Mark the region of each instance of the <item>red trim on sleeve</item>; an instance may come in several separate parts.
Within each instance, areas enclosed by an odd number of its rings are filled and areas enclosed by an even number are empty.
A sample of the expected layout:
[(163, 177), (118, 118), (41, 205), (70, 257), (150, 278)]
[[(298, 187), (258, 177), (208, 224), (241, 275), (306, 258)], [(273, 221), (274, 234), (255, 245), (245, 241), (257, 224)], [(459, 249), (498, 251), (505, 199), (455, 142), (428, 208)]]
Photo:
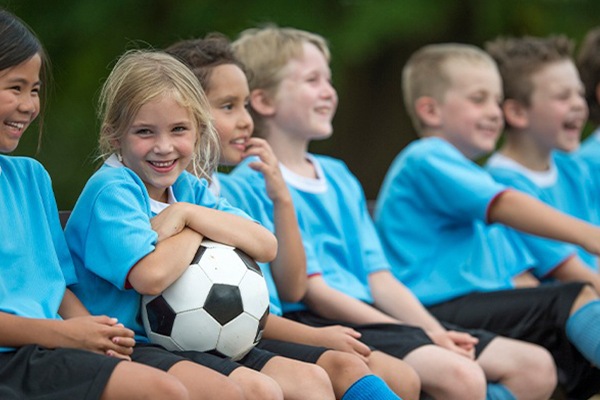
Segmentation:
[(132, 270), (131, 268), (126, 277), (125, 284), (125, 289), (133, 289), (133, 287), (129, 281), (129, 276)]
[(491, 209), (495, 203), (499, 198), (501, 196), (507, 192), (512, 190), (508, 188), (499, 192), (492, 198), (487, 207), (486, 212), (485, 218), (485, 222), (489, 224), (490, 222), (490, 213)]
[(311, 278), (316, 276), (320, 276), (323, 274), (319, 272), (318, 273), (314, 273), (308, 274), (308, 276), (306, 277)]

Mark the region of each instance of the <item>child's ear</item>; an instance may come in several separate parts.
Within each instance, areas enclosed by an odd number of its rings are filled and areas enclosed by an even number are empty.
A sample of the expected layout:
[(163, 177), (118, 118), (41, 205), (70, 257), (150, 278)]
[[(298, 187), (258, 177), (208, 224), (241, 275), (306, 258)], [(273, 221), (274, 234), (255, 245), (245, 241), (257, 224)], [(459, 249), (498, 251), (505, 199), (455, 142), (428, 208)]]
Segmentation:
[(507, 99), (502, 103), (502, 107), (505, 120), (507, 125), (511, 126), (515, 128), (522, 129), (526, 128), (529, 122), (527, 107), (520, 102), (516, 100), (512, 99)]
[(427, 96), (423, 96), (418, 98), (415, 102), (415, 111), (418, 118), (422, 121), (424, 125), (430, 127), (434, 127), (439, 126), (441, 122), (441, 118), (438, 107), (437, 100), (432, 97)]
[(271, 116), (275, 113), (275, 109), (274, 102), (266, 91), (262, 89), (254, 89), (250, 94), (250, 104), (253, 110), (259, 114), (263, 116)]

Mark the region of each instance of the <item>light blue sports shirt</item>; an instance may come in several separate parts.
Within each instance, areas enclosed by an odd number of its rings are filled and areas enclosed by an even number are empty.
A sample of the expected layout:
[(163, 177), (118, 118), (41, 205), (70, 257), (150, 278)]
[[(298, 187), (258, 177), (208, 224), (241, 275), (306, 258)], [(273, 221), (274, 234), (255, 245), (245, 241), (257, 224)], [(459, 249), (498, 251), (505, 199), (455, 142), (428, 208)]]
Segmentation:
[[(58, 310), (64, 296), (66, 286), (76, 282), (76, 275), (59, 220), (57, 207), (49, 175), (40, 163), (30, 158), (0, 155), (0, 253), (0, 308), (2, 312), (29, 318), (50, 319), (59, 319)], [(15, 349), (0, 347), (0, 351), (5, 352)]]
[(504, 227), (497, 224), (488, 224), (488, 210), (494, 199), (506, 190), (506, 186), (496, 182), (483, 168), (467, 158), (448, 142), (440, 138), (419, 139), (409, 145), (395, 158), (386, 175), (378, 196), (374, 218), (384, 248), (395, 276), (412, 290), (424, 305), (431, 306), (474, 292), (489, 291), (512, 288), (512, 276), (532, 265), (532, 259), (522, 245), (518, 246), (518, 238), (511, 236)]
[[(107, 161), (87, 182), (72, 212), (65, 231), (66, 239), (72, 254), (79, 282), (72, 288), (92, 314), (114, 316), (127, 327), (135, 331), (137, 341), (148, 342), (139, 314), (141, 296), (126, 283), (129, 272), (136, 263), (154, 250), (157, 242), (157, 235), (151, 226), (151, 218), (159, 212), (164, 206), (150, 198), (144, 184), (135, 172), (119, 164), (112, 155)], [(206, 180), (200, 179), (184, 171), (169, 190), (169, 203), (179, 201), (191, 203), (248, 217), (245, 213), (229, 205), (226, 200), (217, 198), (210, 192)]]

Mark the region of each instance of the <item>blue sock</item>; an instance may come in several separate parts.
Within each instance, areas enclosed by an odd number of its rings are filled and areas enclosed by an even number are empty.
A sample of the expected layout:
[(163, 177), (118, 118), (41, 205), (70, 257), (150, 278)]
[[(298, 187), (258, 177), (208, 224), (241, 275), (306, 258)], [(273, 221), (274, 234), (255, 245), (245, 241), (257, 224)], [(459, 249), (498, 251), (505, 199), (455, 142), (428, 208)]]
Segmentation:
[(394, 393), (381, 378), (374, 375), (367, 375), (352, 384), (350, 388), (343, 395), (342, 400), (397, 400), (401, 398)]
[(583, 306), (568, 318), (566, 325), (566, 334), (570, 341), (582, 354), (586, 359), (596, 366), (600, 366), (600, 300), (596, 300), (590, 302)]
[(503, 385), (498, 383), (488, 383), (486, 393), (486, 400), (516, 400), (515, 396)]

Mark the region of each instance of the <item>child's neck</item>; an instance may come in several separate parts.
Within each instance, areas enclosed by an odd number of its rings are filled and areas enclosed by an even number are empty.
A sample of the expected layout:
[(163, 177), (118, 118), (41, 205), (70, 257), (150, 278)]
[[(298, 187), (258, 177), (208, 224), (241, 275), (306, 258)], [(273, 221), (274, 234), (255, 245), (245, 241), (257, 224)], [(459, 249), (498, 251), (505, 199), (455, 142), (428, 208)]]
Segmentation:
[(550, 168), (551, 162), (551, 149), (544, 149), (531, 140), (530, 139), (526, 132), (520, 132), (518, 133), (508, 134), (504, 143), (499, 151), (503, 155), (512, 159), (525, 167), (533, 171), (546, 171)]
[(267, 139), (278, 160), (291, 171), (301, 176), (312, 178), (316, 178), (316, 171), (312, 163), (308, 160), (306, 156), (308, 149), (308, 142), (304, 140), (294, 140), (294, 138), (284, 134), (270, 134)]

